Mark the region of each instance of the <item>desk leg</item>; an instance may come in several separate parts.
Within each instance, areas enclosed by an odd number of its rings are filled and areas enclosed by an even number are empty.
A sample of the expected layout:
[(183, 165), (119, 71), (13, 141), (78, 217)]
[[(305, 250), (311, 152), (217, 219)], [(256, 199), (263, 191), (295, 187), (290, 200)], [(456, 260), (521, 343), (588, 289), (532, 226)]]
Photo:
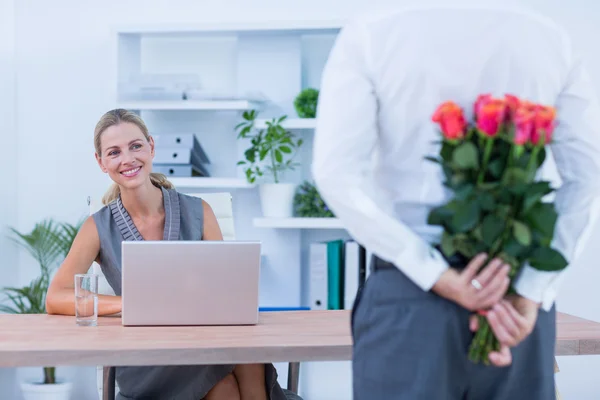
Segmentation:
[(293, 393), (298, 394), (299, 377), (299, 373), (300, 363), (298, 362), (289, 362), (288, 371), (288, 378), (287, 389)]
[(103, 381), (102, 400), (115, 400), (115, 367), (103, 367)]
[[(555, 381), (555, 394), (556, 400), (561, 400), (562, 398), (559, 391), (557, 383)], [(555, 357), (554, 362), (554, 372), (555, 374), (559, 372), (559, 368)]]

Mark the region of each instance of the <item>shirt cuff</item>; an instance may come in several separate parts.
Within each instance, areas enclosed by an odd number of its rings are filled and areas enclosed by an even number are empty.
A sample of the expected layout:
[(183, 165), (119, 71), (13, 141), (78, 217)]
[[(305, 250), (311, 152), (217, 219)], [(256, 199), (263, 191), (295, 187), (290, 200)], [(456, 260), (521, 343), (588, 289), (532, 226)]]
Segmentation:
[(429, 291), (442, 275), (449, 267), (448, 263), (441, 253), (437, 249), (427, 246), (411, 254), (404, 253), (394, 261), (394, 265), (398, 266), (403, 273), (417, 285), (425, 291)]
[(540, 303), (547, 312), (551, 307), (554, 301), (553, 295), (553, 291), (549, 290), (551, 284), (558, 274), (554, 271), (540, 271), (526, 264), (513, 284), (513, 287), (518, 294), (535, 302)]

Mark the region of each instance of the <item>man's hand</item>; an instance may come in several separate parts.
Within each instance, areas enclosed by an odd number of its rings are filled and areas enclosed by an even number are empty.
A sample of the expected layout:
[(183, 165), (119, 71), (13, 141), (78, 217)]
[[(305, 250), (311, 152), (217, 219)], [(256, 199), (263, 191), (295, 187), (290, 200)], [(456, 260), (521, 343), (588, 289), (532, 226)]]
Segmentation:
[(487, 318), (492, 329), (495, 335), (501, 343), (513, 348), (522, 341), (532, 332), (536, 322), (538, 314), (539, 304), (522, 296), (515, 295), (511, 295), (494, 306), (488, 313)]
[(486, 309), (499, 302), (504, 296), (508, 288), (509, 282), (508, 274), (510, 270), (510, 266), (506, 264), (500, 259), (494, 259), (489, 264), (485, 265), (487, 254), (480, 254), (472, 259), (464, 270), (460, 273), (451, 268), (445, 271), (440, 278), (432, 288), (432, 291), (439, 295), (452, 301), (471, 311)]
[[(505, 366), (511, 364), (512, 360), (509, 348), (517, 346), (521, 342), (533, 331), (538, 316), (539, 304), (533, 301), (518, 295), (510, 295), (492, 307), (487, 313), (487, 319), (494, 334), (501, 344), (501, 349), (497, 352), (490, 352), (489, 357), (490, 361), (495, 365), (500, 366)], [(472, 316), (470, 322), (470, 329), (475, 332), (478, 328), (478, 321), (477, 316)]]

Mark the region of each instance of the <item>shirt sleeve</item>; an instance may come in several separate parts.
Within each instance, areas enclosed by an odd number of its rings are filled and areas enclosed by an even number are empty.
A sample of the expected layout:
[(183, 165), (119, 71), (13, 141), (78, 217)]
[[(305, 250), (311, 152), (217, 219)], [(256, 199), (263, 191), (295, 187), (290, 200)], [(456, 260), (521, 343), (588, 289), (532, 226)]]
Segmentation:
[(514, 284), (515, 290), (521, 295), (542, 304), (543, 309), (550, 310), (566, 273), (577, 260), (587, 242), (597, 221), (600, 210), (600, 106), (592, 90), (593, 86), (581, 58), (568, 55), (569, 70), (564, 87), (558, 98), (556, 106), (558, 125), (555, 131), (553, 142), (550, 146), (562, 184), (555, 194), (555, 204), (558, 214), (552, 247), (562, 253), (569, 263), (566, 269), (554, 272), (540, 271), (526, 265)]
[(324, 200), (352, 237), (382, 259), (393, 264), (424, 290), (429, 290), (449, 266), (441, 254), (406, 225), (394, 217), (375, 186), (372, 167), (372, 156), (378, 139), (377, 118), (377, 98), (369, 73), (369, 48), (365, 28), (356, 20), (344, 27), (338, 36), (324, 68), (318, 104), (318, 121), (314, 136), (312, 172), (315, 184)]

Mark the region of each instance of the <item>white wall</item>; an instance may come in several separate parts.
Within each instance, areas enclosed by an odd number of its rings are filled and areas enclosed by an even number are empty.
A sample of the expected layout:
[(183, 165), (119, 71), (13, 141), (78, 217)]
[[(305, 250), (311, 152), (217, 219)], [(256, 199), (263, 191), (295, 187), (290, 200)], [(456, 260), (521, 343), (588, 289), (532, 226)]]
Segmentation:
[[(0, 0), (0, 88), (9, 87), (0, 91), (0, 130), (5, 151), (0, 159), (0, 167), (3, 172), (3, 190), (0, 202), (0, 225), (17, 224), (20, 229), (27, 230), (40, 219), (51, 216), (59, 219), (73, 221), (87, 211), (86, 196), (99, 198), (109, 183), (96, 166), (93, 156), (92, 137), (93, 126), (102, 113), (114, 106), (115, 90), (114, 49), (110, 29), (113, 24), (142, 23), (186, 23), (277, 20), (330, 19), (344, 18), (361, 11), (398, 4), (399, 0), (370, 0), (288, 1), (268, 0), (194, 1), (190, 0), (98, 2), (26, 0)], [(600, 61), (595, 38), (600, 35), (600, 28), (595, 24), (600, 16), (600, 3), (594, 0), (572, 0), (567, 4), (558, 0), (530, 0), (522, 2), (536, 6), (568, 27), (586, 57), (600, 95)], [(600, 321), (596, 283), (600, 278), (600, 270), (596, 270), (593, 244), (575, 266), (559, 297), (559, 309)], [(323, 363), (301, 371), (305, 397), (314, 400), (350, 399), (349, 367), (347, 363)], [(600, 369), (600, 357), (559, 358), (561, 369), (558, 380), (565, 399), (597, 399), (600, 395), (600, 382), (594, 371)], [(60, 368), (58, 372), (75, 381), (75, 399), (95, 399), (95, 369)], [(4, 261), (0, 267), (0, 284), (11, 283), (17, 279), (5, 256), (11, 254), (8, 246), (0, 238), (0, 248)], [(37, 267), (27, 256), (20, 256), (18, 282), (25, 285), (37, 272)], [(270, 275), (288, 283), (274, 290), (282, 295), (296, 289), (283, 270), (271, 270)], [(16, 49), (16, 68), (18, 72), (16, 102), (12, 102), (13, 71), (10, 56)], [(237, 235), (256, 234), (249, 224), (250, 218), (241, 216)], [(20, 370), (20, 377), (40, 376), (40, 368)], [(244, 199), (251, 202), (253, 211), (257, 211), (256, 194), (244, 194)], [(263, 240), (282, 240), (274, 234), (261, 233)], [(323, 372), (337, 371), (332, 378), (323, 378)], [(0, 394), (11, 388), (9, 383), (0, 387)], [(286, 247), (280, 247), (279, 258), (286, 254)], [(298, 237), (290, 232), (288, 238), (297, 242)], [(287, 249), (298, 254), (297, 244)], [(599, 229), (592, 241), (600, 239)], [(11, 35), (12, 27), (16, 27), (16, 36)], [(15, 5), (16, 19), (11, 19)]]
[[(2, 187), (0, 198), (0, 252), (2, 259), (0, 266), (0, 287), (16, 285), (18, 271), (17, 247), (6, 238), (8, 226), (16, 226), (17, 222), (16, 216), (17, 180), (16, 166), (17, 162), (17, 120), (15, 112), (16, 79), (15, 16), (15, 0), (0, 0), (0, 142), (3, 150), (0, 159), (0, 171), (2, 171)], [(15, 371), (11, 369), (0, 369), (0, 393), (11, 398), (15, 397), (16, 390)]]

